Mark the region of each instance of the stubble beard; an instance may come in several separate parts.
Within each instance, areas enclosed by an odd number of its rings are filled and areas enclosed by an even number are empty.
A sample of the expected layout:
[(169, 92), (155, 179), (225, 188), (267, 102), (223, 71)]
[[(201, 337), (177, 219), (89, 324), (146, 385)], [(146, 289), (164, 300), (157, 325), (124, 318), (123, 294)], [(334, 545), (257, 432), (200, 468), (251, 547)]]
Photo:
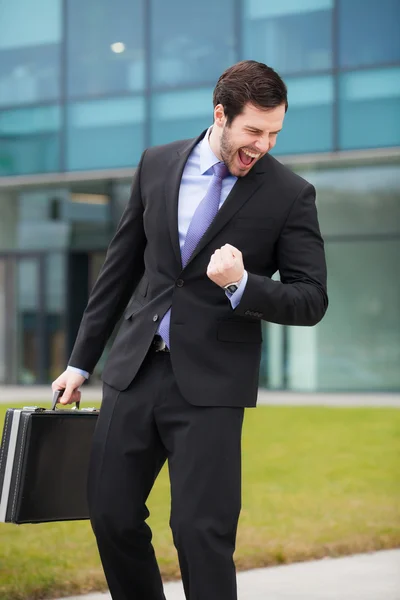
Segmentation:
[(227, 130), (229, 128), (225, 125), (222, 132), (220, 140), (220, 154), (223, 161), (228, 168), (231, 174), (237, 177), (242, 177), (246, 176), (254, 165), (259, 159), (253, 163), (249, 169), (244, 169), (236, 173), (232, 171), (235, 167), (235, 155), (239, 149), (235, 150), (232, 143), (230, 141), (230, 137)]
[(220, 151), (221, 157), (223, 161), (228, 168), (231, 174), (237, 176), (236, 174), (232, 173), (232, 169), (234, 161), (235, 152), (231, 143), (230, 144), (229, 136), (227, 132), (227, 126), (225, 125), (222, 132), (220, 140)]

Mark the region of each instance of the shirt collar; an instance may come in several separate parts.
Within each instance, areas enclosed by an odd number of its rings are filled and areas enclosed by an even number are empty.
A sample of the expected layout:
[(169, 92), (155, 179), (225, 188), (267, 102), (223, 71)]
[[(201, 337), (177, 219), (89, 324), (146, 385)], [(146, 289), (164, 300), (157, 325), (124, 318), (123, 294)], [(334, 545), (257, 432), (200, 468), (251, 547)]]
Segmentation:
[(204, 137), (200, 143), (200, 171), (201, 175), (205, 174), (209, 170), (216, 164), (221, 161), (216, 157), (211, 148), (209, 142), (209, 136), (212, 129), (212, 125), (207, 131)]

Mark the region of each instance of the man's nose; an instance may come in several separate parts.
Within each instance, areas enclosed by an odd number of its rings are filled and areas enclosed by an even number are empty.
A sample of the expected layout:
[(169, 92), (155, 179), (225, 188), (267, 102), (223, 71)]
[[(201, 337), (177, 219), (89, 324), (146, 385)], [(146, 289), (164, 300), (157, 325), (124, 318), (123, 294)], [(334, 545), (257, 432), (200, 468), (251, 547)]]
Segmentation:
[(257, 148), (257, 152), (263, 154), (269, 150), (270, 146), (270, 139), (269, 137), (265, 137), (265, 138), (258, 140), (255, 146)]

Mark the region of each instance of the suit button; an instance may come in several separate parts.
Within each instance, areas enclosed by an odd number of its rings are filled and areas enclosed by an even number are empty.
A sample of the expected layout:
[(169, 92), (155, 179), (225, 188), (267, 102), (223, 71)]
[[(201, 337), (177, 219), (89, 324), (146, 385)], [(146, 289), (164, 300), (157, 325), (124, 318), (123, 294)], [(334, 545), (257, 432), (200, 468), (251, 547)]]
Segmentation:
[(246, 310), (244, 314), (247, 316), (250, 316), (251, 315), (251, 311), (247, 310)]
[(183, 287), (184, 283), (185, 282), (181, 279), (178, 279), (176, 282), (176, 286), (179, 287)]
[(159, 318), (157, 314), (156, 313), (153, 317), (153, 321), (156, 322), (158, 319)]

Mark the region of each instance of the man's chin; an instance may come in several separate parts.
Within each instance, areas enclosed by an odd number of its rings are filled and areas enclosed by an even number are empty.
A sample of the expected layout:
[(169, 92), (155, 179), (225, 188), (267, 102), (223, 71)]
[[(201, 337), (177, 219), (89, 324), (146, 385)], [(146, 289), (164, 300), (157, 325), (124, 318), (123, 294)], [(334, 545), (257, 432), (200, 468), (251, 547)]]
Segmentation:
[(230, 166), (228, 167), (231, 174), (236, 177), (243, 177), (247, 175), (251, 170), (253, 166), (253, 165), (247, 168), (243, 167), (239, 167), (236, 165), (232, 165), (232, 167)]

